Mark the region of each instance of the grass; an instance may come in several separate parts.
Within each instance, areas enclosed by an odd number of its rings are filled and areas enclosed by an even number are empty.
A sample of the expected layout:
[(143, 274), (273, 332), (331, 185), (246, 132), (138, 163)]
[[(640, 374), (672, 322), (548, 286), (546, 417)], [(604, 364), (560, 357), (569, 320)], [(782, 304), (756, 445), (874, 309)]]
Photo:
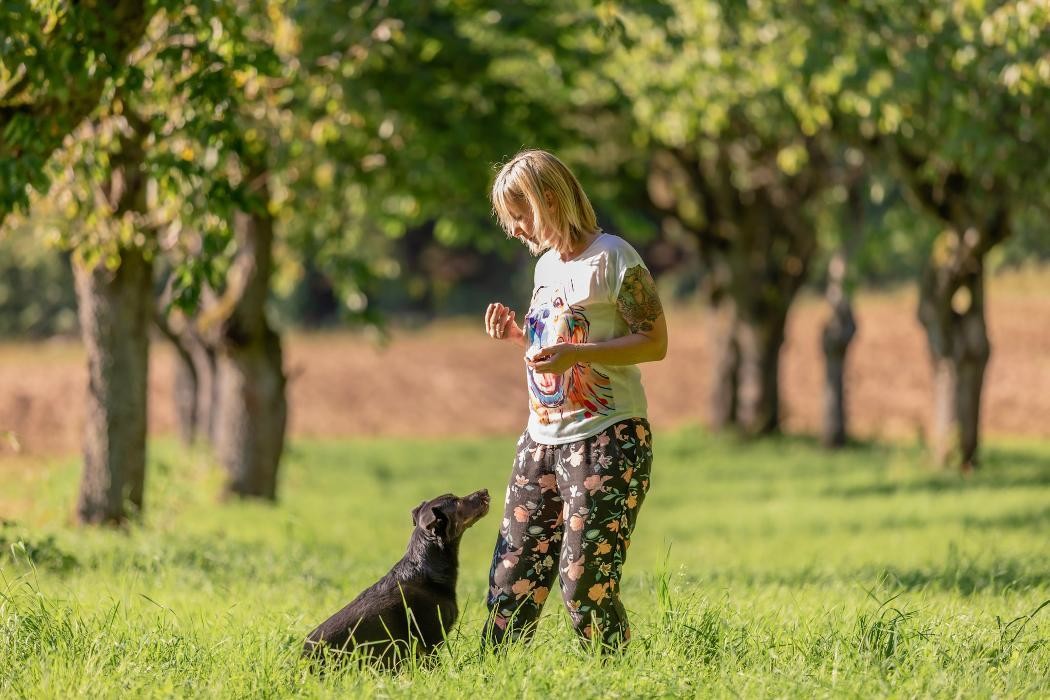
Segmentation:
[(77, 460), (10, 459), (0, 469), (0, 585), (0, 697), (308, 696), (459, 697), (848, 696), (1047, 696), (1050, 692), (1050, 605), (1050, 484), (1050, 444), (999, 443), (987, 449), (983, 472), (968, 478), (928, 471), (912, 448), (868, 444), (830, 455), (803, 438), (786, 438), (748, 445), (690, 430), (658, 437), (653, 487), (641, 513), (621, 588), (634, 628), (627, 655), (606, 664), (579, 649), (553, 594), (535, 643), (497, 658), (478, 653), (488, 561), (498, 522), (494, 513), (464, 536), (459, 591), (462, 616), (436, 668), (409, 668), (394, 677), (358, 669), (316, 677), (296, 657), (306, 632), (387, 570), (404, 550), (412, 508), (425, 497), (486, 487), (502, 495), (514, 440), (297, 442), (285, 462), (280, 505), (216, 502), (220, 478), (203, 452), (188, 452), (167, 441), (151, 444), (146, 518), (126, 533), (73, 528), (68, 521), (77, 485)]

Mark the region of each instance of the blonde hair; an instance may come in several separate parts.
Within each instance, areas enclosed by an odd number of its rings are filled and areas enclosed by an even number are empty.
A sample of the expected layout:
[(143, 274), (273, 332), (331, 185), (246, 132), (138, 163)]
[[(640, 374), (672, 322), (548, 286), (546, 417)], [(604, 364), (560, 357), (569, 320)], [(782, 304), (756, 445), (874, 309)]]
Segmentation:
[(527, 203), (533, 218), (533, 232), (538, 242), (525, 242), (533, 254), (538, 254), (550, 246), (562, 253), (573, 249), (590, 234), (598, 230), (594, 209), (577, 179), (565, 164), (552, 154), (542, 150), (526, 150), (517, 154), (501, 168), (494, 181), (491, 197), (494, 212), (508, 236), (513, 234), (515, 221), (508, 207), (511, 201), (519, 207)]

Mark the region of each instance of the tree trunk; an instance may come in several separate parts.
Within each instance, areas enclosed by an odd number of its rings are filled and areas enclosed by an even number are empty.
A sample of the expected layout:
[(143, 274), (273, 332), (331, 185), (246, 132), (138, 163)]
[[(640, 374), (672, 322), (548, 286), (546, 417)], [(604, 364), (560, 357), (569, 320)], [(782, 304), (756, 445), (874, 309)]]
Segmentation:
[(740, 351), (737, 338), (737, 322), (735, 309), (731, 301), (725, 301), (712, 309), (711, 326), (711, 340), (714, 351), (711, 364), (712, 374), (712, 382), (709, 400), (709, 422), (713, 430), (724, 430), (736, 425), (738, 410), (738, 379), (740, 363)]
[(920, 289), (919, 316), (927, 334), (934, 374), (934, 417), (931, 435), (931, 446), (935, 460), (942, 467), (956, 463), (964, 472), (976, 468), (979, 439), (980, 405), (984, 374), (991, 352), (984, 315), (983, 254), (971, 258), (962, 275), (955, 274), (947, 265), (939, 265), (936, 255), (928, 262)]
[[(779, 357), (787, 312), (802, 282), (816, 247), (816, 233), (806, 205), (824, 186), (825, 159), (818, 141), (808, 142), (809, 166), (793, 176), (768, 176), (781, 171), (775, 163), (777, 149), (762, 149), (761, 139), (741, 139), (736, 144), (719, 148), (658, 150), (650, 161), (647, 186), (652, 204), (669, 215), (672, 222), (698, 237), (700, 261), (705, 269), (705, 292), (716, 311), (712, 327), (716, 335), (710, 403), (711, 426), (717, 429), (735, 423), (745, 435), (754, 436), (778, 431), (780, 418), (778, 381)], [(741, 168), (763, 174), (746, 187), (735, 176)]]
[(84, 440), (84, 467), (76, 515), (81, 523), (118, 524), (127, 518), (126, 502), (140, 512), (143, 504), (146, 447), (148, 356), (148, 328), (152, 309), (152, 264), (141, 249), (123, 249), (118, 269), (111, 271), (101, 262), (90, 269), (77, 262), (73, 264), (82, 337), (87, 354), (89, 378)]
[(159, 309), (156, 318), (157, 326), (172, 344), (175, 349), (174, 401), (180, 439), (185, 445), (192, 445), (201, 437), (210, 442), (214, 441), (214, 422), (216, 393), (215, 372), (215, 350), (207, 345), (194, 328), (193, 320), (184, 318), (178, 313), (171, 318), (164, 316), (164, 309)]
[(164, 309), (158, 309), (155, 318), (157, 326), (171, 343), (175, 351), (174, 401), (179, 438), (185, 446), (191, 445), (196, 441), (198, 423), (199, 385), (197, 371), (189, 348), (182, 338), (165, 315)]
[[(139, 246), (118, 248), (116, 267), (110, 265), (107, 255), (88, 266), (81, 255), (73, 255), (73, 269), (81, 331), (88, 361), (88, 385), (84, 441), (84, 466), (77, 508), (79, 522), (95, 524), (121, 524), (128, 516), (128, 503), (134, 512), (141, 512), (144, 498), (147, 420), (148, 370), (148, 331), (153, 312), (153, 265), (151, 252)], [(136, 212), (146, 211), (146, 175), (142, 168), (144, 133), (131, 126), (133, 115), (128, 113), (129, 122), (120, 131), (121, 150), (112, 159), (109, 180), (98, 192), (112, 210), (114, 217), (130, 221), (134, 225)]]
[(726, 267), (729, 272), (726, 293), (733, 301), (735, 339), (739, 354), (737, 382), (736, 423), (744, 436), (754, 437), (775, 433), (780, 429), (779, 363), (788, 311), (805, 277), (815, 244), (812, 225), (796, 212), (787, 211), (773, 202), (771, 196), (758, 196), (736, 222), (736, 241), (725, 253)]
[(786, 313), (764, 318), (741, 318), (732, 303), (722, 303), (715, 313), (712, 336), (715, 352), (712, 364), (712, 385), (710, 397), (710, 425), (715, 431), (736, 426), (744, 435), (757, 436), (776, 432), (779, 428), (779, 353), (783, 342)]
[(197, 435), (203, 435), (210, 444), (216, 444), (217, 438), (217, 421), (219, 401), (218, 362), (218, 354), (216, 348), (202, 341), (194, 350), (194, 362), (198, 376)]
[(864, 203), (863, 188), (865, 181), (856, 172), (848, 189), (845, 229), (847, 233), (844, 242), (829, 261), (826, 297), (832, 312), (822, 331), (822, 345), (825, 362), (824, 415), (821, 438), (823, 445), (827, 447), (842, 447), (848, 440), (847, 418), (845, 404), (845, 362), (848, 349), (856, 333), (856, 325), (846, 279), (851, 256), (864, 234)]
[(279, 336), (267, 327), (263, 336), (246, 345), (227, 343), (218, 356), (218, 386), (219, 400), (216, 429), (218, 455), (227, 470), (227, 494), (275, 500), (278, 467), (283, 449), (286, 418), (285, 379), (282, 369), (282, 356)]
[(786, 312), (786, 307), (783, 314), (762, 318), (737, 319), (737, 341), (740, 354), (737, 421), (743, 433), (750, 436), (766, 435), (778, 431), (780, 422), (778, 379), (780, 349), (783, 343)]
[[(216, 375), (217, 386), (216, 445), (219, 458), (227, 471), (227, 494), (275, 500), (279, 461), (283, 450), (287, 412), (281, 343), (278, 334), (270, 327), (265, 314), (272, 265), (273, 221), (264, 206), (258, 213), (236, 213), (234, 227), (240, 250), (230, 276), (230, 287), (218, 305), (226, 308), (218, 345)], [(263, 183), (263, 201), (267, 202), (268, 190)]]
[(822, 443), (828, 447), (839, 447), (846, 444), (848, 436), (845, 403), (845, 360), (848, 348), (856, 332), (856, 326), (849, 299), (843, 295), (838, 301), (832, 303), (832, 314), (823, 328), (822, 341), (825, 363), (824, 416), (822, 431)]

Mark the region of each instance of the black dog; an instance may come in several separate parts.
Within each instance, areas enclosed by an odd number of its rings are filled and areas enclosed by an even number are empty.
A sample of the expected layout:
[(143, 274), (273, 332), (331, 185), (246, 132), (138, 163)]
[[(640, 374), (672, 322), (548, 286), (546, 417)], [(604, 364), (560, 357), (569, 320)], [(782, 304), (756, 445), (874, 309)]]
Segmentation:
[(483, 489), (462, 498), (447, 494), (422, 503), (412, 511), (414, 529), (405, 556), (381, 579), (311, 632), (304, 646), (303, 656), (320, 658), (325, 648), (344, 653), (358, 650), (369, 660), (390, 669), (414, 652), (421, 660), (430, 655), (444, 640), (457, 618), (456, 590), (459, 544), (463, 532), (489, 511), (489, 493)]

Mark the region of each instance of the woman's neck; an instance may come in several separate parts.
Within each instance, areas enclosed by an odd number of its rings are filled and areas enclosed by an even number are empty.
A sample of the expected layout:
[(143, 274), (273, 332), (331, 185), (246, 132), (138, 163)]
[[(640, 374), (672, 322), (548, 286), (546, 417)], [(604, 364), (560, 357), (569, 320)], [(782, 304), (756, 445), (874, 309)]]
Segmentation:
[(586, 235), (571, 249), (567, 251), (558, 251), (562, 261), (567, 261), (577, 257), (584, 252), (601, 232), (595, 231)]

